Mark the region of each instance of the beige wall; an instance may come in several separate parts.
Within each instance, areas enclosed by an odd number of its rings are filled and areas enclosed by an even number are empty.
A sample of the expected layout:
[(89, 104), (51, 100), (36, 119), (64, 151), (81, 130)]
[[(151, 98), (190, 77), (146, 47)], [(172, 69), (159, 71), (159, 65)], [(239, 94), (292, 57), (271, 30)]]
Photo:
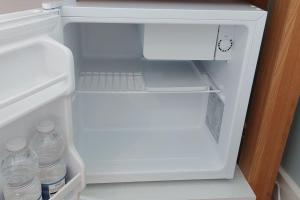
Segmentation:
[(41, 7), (41, 0), (0, 0), (0, 14), (11, 12), (13, 12), (17, 11), (30, 9), (37, 8)]

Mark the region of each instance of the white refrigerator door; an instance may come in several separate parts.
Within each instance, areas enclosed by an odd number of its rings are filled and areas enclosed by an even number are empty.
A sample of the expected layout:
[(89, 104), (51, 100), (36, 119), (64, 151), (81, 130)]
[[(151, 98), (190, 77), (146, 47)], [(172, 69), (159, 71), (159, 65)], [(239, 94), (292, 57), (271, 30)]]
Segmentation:
[(82, 161), (73, 144), (71, 95), (74, 90), (74, 65), (72, 52), (66, 47), (58, 42), (61, 37), (60, 23), (61, 19), (60, 14), (58, 10), (45, 11), (41, 10), (31, 10), (10, 14), (0, 15), (0, 144), (0, 153), (3, 152), (3, 147), (6, 140), (14, 136), (24, 136), (30, 139), (30, 135), (25, 132), (30, 132), (30, 127), (44, 115), (51, 114), (55, 115), (60, 124), (63, 133), (66, 139), (66, 153), (65, 158), (67, 165), (67, 183), (62, 189), (51, 198), (51, 200), (74, 199), (78, 199), (79, 192), (84, 188), (84, 166)]

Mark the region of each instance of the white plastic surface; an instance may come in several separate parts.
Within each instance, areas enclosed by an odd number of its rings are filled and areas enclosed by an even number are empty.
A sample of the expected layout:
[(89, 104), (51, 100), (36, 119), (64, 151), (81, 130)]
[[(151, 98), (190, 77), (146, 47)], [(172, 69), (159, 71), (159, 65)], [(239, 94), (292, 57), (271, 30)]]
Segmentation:
[(156, 24), (145, 24), (144, 27), (143, 48), (143, 52), (144, 56), (148, 59), (178, 60), (214, 60), (214, 56), (216, 44), (218, 33), (218, 25), (192, 25)]
[(88, 20), (95, 21), (101, 21), (105, 20), (114, 21), (132, 22), (145, 23), (145, 22), (152, 23), (161, 23), (162, 21), (166, 21), (174, 23), (186, 23), (190, 20), (197, 24), (201, 20), (254, 20), (254, 21), (265, 15), (265, 11), (253, 6), (246, 2), (240, 1), (209, 0), (195, 1), (151, 1), (129, 0), (87, 0), (83, 1), (78, 1), (62, 7), (62, 15), (65, 17), (77, 17), (77, 21), (84, 17), (84, 21)]
[(86, 189), (81, 193), (80, 200), (255, 200), (255, 195), (251, 189), (239, 168), (237, 167), (234, 178), (230, 180), (212, 180), (190, 181), (180, 181), (137, 183), (126, 183), (104, 184), (87, 185)]
[(0, 53), (0, 127), (10, 122), (40, 106), (62, 95), (66, 95), (74, 90), (73, 65), (73, 57), (71, 51), (49, 36), (56, 35), (55, 31), (59, 23), (59, 16), (56, 11), (46, 12), (35, 10), (16, 14), (9, 14), (1, 16), (0, 25), (0, 43), (1, 41)]
[[(75, 144), (87, 166), (86, 171), (88, 183), (98, 183), (136, 181), (164, 180), (209, 179), (232, 178), (236, 162), (246, 110), (257, 59), (257, 54), (252, 53), (258, 51), (265, 21), (265, 13), (261, 11), (249, 11), (257, 14), (261, 18), (256, 22), (254, 18), (245, 20), (240, 19), (230, 20), (217, 19), (211, 16), (211, 11), (205, 12), (212, 18), (196, 20), (160, 18), (152, 19), (139, 17), (135, 18), (119, 18), (117, 14), (112, 11), (111, 18), (100, 17), (108, 10), (99, 7), (87, 8), (80, 7), (77, 12), (84, 10), (92, 12), (85, 17), (63, 17), (63, 23), (75, 22), (65, 27), (65, 34), (66, 44), (76, 53), (78, 61), (76, 66), (77, 90), (74, 106), (77, 127), (75, 137)], [(197, 80), (189, 68), (185, 69), (189, 62), (175, 62), (173, 70), (171, 65), (164, 69), (160, 61), (150, 67), (148, 71), (140, 69), (136, 56), (142, 51), (136, 43), (139, 37), (134, 40), (131, 36), (137, 36), (138, 25), (132, 22), (145, 22), (158, 23), (215, 24), (236, 24), (235, 45), (235, 52), (229, 62), (219, 61), (203, 61), (195, 62), (200, 73), (205, 72), (220, 89), (219, 98), (224, 104), (224, 111), (219, 133), (218, 142), (212, 137), (205, 124), (207, 104), (209, 94), (197, 91), (186, 93), (178, 91), (187, 89), (189, 84), (197, 89)], [(95, 80), (106, 77), (111, 80), (119, 73), (135, 72), (128, 79), (138, 75), (143, 75), (144, 82), (135, 92), (129, 87), (123, 87), (128, 92), (116, 92), (115, 87), (99, 90)], [(148, 83), (155, 92), (140, 92), (147, 89), (146, 73), (150, 74)], [(121, 27), (107, 26), (102, 23), (122, 23)], [(125, 59), (120, 52), (129, 48), (131, 57), (127, 54)], [(125, 42), (121, 43), (115, 30), (120, 31)], [(177, 93), (167, 93), (165, 88), (172, 89), (177, 88)], [(187, 147), (196, 148), (197, 155), (193, 154)], [(95, 10), (102, 11), (92, 18), (90, 17)], [(101, 30), (105, 28), (105, 34), (98, 40)], [(81, 81), (88, 77), (86, 84), (81, 88)], [(83, 33), (88, 35), (90, 39), (79, 37)], [(183, 146), (177, 145), (174, 141), (182, 141)], [(114, 57), (105, 57), (109, 51)], [(86, 45), (93, 40), (93, 46)], [(99, 51), (103, 57), (97, 58)], [(118, 13), (125, 11), (120, 8)], [(126, 41), (133, 41), (132, 45)], [(203, 163), (197, 162), (202, 159)], [(239, 13), (245, 12), (249, 12), (244, 10)]]
[(59, 200), (68, 198), (71, 195), (78, 194), (83, 188), (85, 183), (84, 178), (84, 166), (78, 154), (73, 145), (73, 139), (71, 101), (69, 95), (74, 89), (73, 57), (70, 50), (55, 40), (59, 35), (58, 31), (60, 18), (58, 11), (50, 11), (32, 10), (0, 16), (0, 124), (0, 156), (2, 156), (6, 142), (11, 138), (20, 137), (32, 138), (32, 133), (37, 122), (42, 118), (52, 116), (58, 124), (67, 139), (67, 150), (65, 155), (65, 159), (68, 167), (67, 178), (67, 184), (57, 193), (50, 200)]
[(58, 10), (45, 11), (37, 9), (35, 10), (30, 10), (0, 15), (0, 41), (2, 45), (11, 43), (15, 43), (17, 41), (23, 41), (29, 38), (36, 37), (43, 35), (50, 35), (56, 38), (58, 35), (57, 30), (60, 20), (60, 16)]
[(192, 62), (182, 61), (177, 62), (171, 61), (153, 61), (151, 62), (146, 62), (144, 67), (143, 67), (146, 91), (153, 92), (217, 92), (218, 88), (214, 84), (213, 82), (205, 72), (200, 72), (198, 68)]
[[(112, 94), (100, 94), (92, 92), (79, 95), (79, 101), (75, 117), (78, 118), (75, 142), (78, 149), (83, 148), (82, 154), (90, 147), (109, 149), (109, 154), (120, 158), (115, 165), (110, 165), (114, 160), (103, 168), (110, 170), (105, 174), (97, 174), (98, 166), (92, 165), (90, 169), (95, 170), (91, 175), (95, 182), (133, 181), (162, 180), (202, 178), (232, 178), (234, 170), (246, 111), (265, 20), (266, 13), (248, 4), (236, 4), (232, 3), (228, 5), (208, 3), (203, 4), (185, 3), (160, 4), (149, 2), (95, 2), (83, 2), (76, 5), (63, 7), (63, 24), (72, 22), (123, 23), (157, 23), (192, 24), (236, 24), (244, 27), (246, 31), (239, 28), (238, 37), (235, 44), (237, 49), (230, 62), (211, 62), (205, 63), (205, 71), (212, 75), (217, 84), (222, 86), (222, 97), (225, 102), (224, 117), (218, 144), (211, 138), (204, 124), (207, 101), (207, 94)], [(26, 119), (21, 117), (61, 96), (66, 95), (66, 88), (63, 81), (58, 80), (59, 84), (52, 84), (45, 90), (41, 90), (28, 98), (16, 102), (11, 106), (1, 110), (2, 127), (17, 119), (25, 120), (19, 125), (12, 125), (10, 130), (2, 129), (4, 133), (13, 133), (30, 123)], [(52, 198), (59, 200), (69, 197), (72, 191), (78, 192), (83, 187), (83, 165), (72, 144), (73, 140), (70, 134), (74, 131), (70, 129), (71, 111), (67, 103), (47, 107), (47, 113), (57, 114), (68, 109), (69, 115), (60, 115), (68, 134), (69, 148), (66, 157), (69, 167), (70, 179), (67, 185)], [(91, 43), (97, 44), (98, 33), (97, 24), (92, 24), (97, 31), (89, 31), (92, 27), (85, 27), (91, 39), (87, 41), (79, 36), (84, 31), (74, 28), (75, 32), (69, 31), (65, 38), (70, 37), (70, 46), (75, 45), (76, 59), (79, 67), (84, 59), (93, 60), (97, 55), (96, 47), (89, 49)], [(25, 30), (32, 30), (22, 21), (16, 23), (12, 31), (6, 23), (3, 36), (1, 42), (12, 36), (18, 36), (18, 41), (24, 32), (29, 35)], [(154, 164), (157, 168), (149, 168), (137, 159), (138, 165), (134, 165), (134, 159), (130, 161), (130, 155), (141, 157), (148, 156), (150, 163)], [(114, 38), (110, 38), (110, 34), (106, 34), (111, 44), (115, 45), (111, 52), (122, 57), (122, 52), (116, 50), (119, 45)], [(95, 158), (100, 151), (94, 151), (83, 158), (88, 162), (99, 162)], [(205, 153), (204, 164), (194, 172), (191, 166), (197, 167), (200, 159)], [(34, 30), (45, 33), (46, 27), (36, 25)], [(125, 173), (115, 177), (115, 169), (119, 172), (126, 169)], [(134, 53), (128, 55), (137, 55), (139, 48), (130, 48)], [(103, 145), (101, 147), (94, 139), (99, 136)], [(182, 142), (184, 148), (177, 149), (177, 142)], [(118, 168), (118, 163), (125, 166), (129, 164), (129, 168)], [(119, 151), (119, 146), (113, 142), (120, 142), (120, 150), (124, 147), (126, 151)], [(133, 140), (126, 140), (127, 136), (136, 139), (137, 143)], [(152, 176), (153, 169), (157, 172), (163, 172)], [(139, 151), (131, 152), (135, 147), (139, 147)], [(123, 48), (130, 47), (130, 43), (126, 43)], [(174, 153), (176, 158), (167, 161), (166, 157), (174, 158)], [(122, 138), (126, 138), (118, 141), (114, 136)], [(132, 28), (124, 36), (130, 35)], [(203, 143), (204, 150), (198, 145)], [(189, 151), (194, 148), (201, 151)], [(186, 173), (185, 169), (189, 169), (191, 173)], [(160, 154), (164, 163), (161, 165)], [(157, 153), (154, 147), (158, 144)], [(183, 164), (185, 159), (188, 165)], [(180, 162), (167, 162), (176, 160)], [(110, 148), (112, 143), (115, 148)], [(22, 31), (17, 29), (23, 27)], [(83, 47), (82, 52), (78, 50)], [(111, 35), (119, 36), (115, 33)], [(192, 129), (197, 131), (188, 131)]]
[[(36, 106), (41, 103), (53, 98), (52, 95), (59, 96), (63, 93), (68, 94), (74, 89), (73, 76), (73, 59), (72, 54), (69, 50), (52, 39), (45, 36), (44, 37), (31, 39), (6, 46), (5, 45), (0, 48), (0, 89), (1, 93), (0, 98), (0, 126), (17, 117), (16, 112), (20, 115), (28, 109), (24, 100), (28, 100)], [(54, 92), (51, 88), (56, 86), (57, 87)], [(42, 95), (40, 100), (38, 94)]]
[(2, 157), (4, 152), (5, 144), (10, 138), (25, 137), (30, 140), (34, 131), (34, 127), (37, 122), (42, 118), (50, 117), (54, 121), (55, 121), (60, 132), (65, 133), (64, 137), (67, 138), (67, 148), (66, 152), (64, 156), (67, 164), (67, 182), (65, 186), (58, 191), (50, 200), (60, 200), (65, 199), (72, 194), (77, 194), (83, 189), (85, 184), (84, 177), (84, 166), (82, 161), (74, 147), (73, 142), (73, 134), (71, 117), (72, 113), (70, 108), (71, 100), (69, 97), (62, 97), (49, 103), (39, 108), (35, 108), (33, 111), (22, 117), (0, 128), (1, 137), (0, 144), (0, 157)]
[(140, 59), (93, 59), (81, 62), (81, 67), (77, 70), (79, 71), (78, 84), (78, 90), (82, 92), (132, 92), (137, 91), (141, 92), (144, 91), (144, 75), (143, 70), (144, 62)]
[(215, 60), (230, 60), (234, 52), (233, 51), (235, 48), (235, 34), (236, 26), (229, 25), (225, 26), (226, 25), (221, 25), (219, 28), (219, 32), (217, 41), (216, 45)]
[(216, 142), (205, 125), (204, 125), (208, 93), (91, 93), (82, 93), (77, 93), (74, 107), (76, 111), (77, 127), (75, 138), (75, 144), (86, 165), (87, 183), (127, 182), (138, 181), (177, 180), (200, 179), (227, 177), (222, 158), (218, 154)]
[(191, 62), (185, 61), (153, 61), (141, 59), (105, 59), (101, 60), (97, 60), (82, 62), (79, 72), (78, 91), (83, 92), (112, 92), (136, 92), (169, 93), (217, 92), (220, 90), (214, 84), (210, 77), (204, 71), (200, 72), (198, 68)]
[(79, 36), (80, 42), (80, 51), (82, 56), (89, 59), (93, 59), (104, 60), (108, 58), (113, 59), (120, 58), (124, 59), (139, 58), (143, 55), (141, 50), (142, 46), (140, 27), (140, 25), (136, 24), (105, 23), (99, 24), (96, 26), (93, 24), (87, 23), (83, 23), (79, 25), (77, 32), (78, 32)]
[[(86, 139), (80, 142), (77, 148), (86, 165), (86, 178), (87, 183), (133, 182), (138, 181), (182, 180), (205, 179), (217, 178), (223, 175), (222, 168), (223, 165), (214, 147), (215, 145), (206, 128), (200, 129), (192, 130), (151, 130), (105, 131), (99, 132), (93, 131), (82, 133)], [(91, 156), (96, 153), (96, 158)]]

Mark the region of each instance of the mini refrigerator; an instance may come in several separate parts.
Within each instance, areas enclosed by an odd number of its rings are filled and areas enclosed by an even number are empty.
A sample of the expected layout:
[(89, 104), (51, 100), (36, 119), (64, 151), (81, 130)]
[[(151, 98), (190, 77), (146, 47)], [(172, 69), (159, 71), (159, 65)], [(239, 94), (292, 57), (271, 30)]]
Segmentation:
[[(65, 156), (67, 163), (67, 183), (51, 200), (71, 199), (94, 200), (149, 200), (157, 199), (162, 200), (221, 199), (222, 195), (228, 199), (254, 199), (253, 194), (236, 165), (242, 133), (267, 14), (266, 12), (252, 5), (237, 1), (138, 1), (116, 0), (110, 1), (84, 1), (67, 0), (43, 2), (44, 9), (30, 10), (0, 15), (0, 156), (4, 150), (4, 145), (8, 139), (21, 136), (30, 139), (33, 133), (33, 127), (40, 119), (51, 118), (57, 124), (57, 128), (64, 136), (67, 142)], [(247, 190), (250, 197), (243, 196)]]

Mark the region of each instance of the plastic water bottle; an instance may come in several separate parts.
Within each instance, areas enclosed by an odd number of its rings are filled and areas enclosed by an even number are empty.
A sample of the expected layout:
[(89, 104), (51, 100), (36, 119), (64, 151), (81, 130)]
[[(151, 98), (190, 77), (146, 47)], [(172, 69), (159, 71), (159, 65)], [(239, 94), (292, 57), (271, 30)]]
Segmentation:
[(33, 138), (31, 145), (33, 149), (38, 155), (39, 163), (40, 175), (39, 175), (42, 186), (42, 196), (44, 200), (48, 200), (52, 196), (60, 189), (65, 185), (66, 170), (66, 166), (65, 162), (63, 158), (65, 146), (65, 143), (62, 135), (57, 132), (55, 126), (55, 122), (48, 120), (46, 120), (39, 123), (36, 128), (36, 133)]
[(5, 184), (3, 190), (5, 200), (41, 200), (41, 184), (38, 177), (38, 159), (36, 154), (29, 148), (25, 139), (23, 138), (17, 138), (7, 142), (6, 145), (7, 154), (2, 161), (1, 166), (1, 170), (4, 178)]

